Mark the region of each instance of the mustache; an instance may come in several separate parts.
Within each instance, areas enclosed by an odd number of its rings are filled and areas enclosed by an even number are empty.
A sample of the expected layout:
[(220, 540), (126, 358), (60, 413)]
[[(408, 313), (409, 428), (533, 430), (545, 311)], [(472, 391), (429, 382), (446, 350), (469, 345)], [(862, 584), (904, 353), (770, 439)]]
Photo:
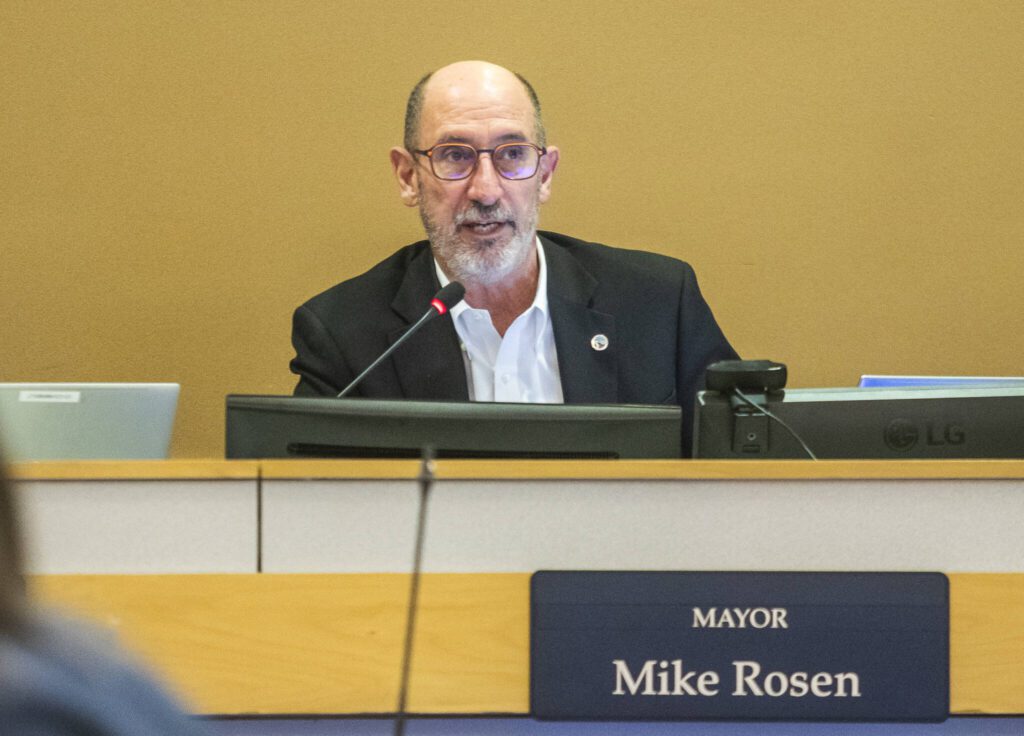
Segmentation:
[(469, 222), (510, 222), (514, 224), (514, 216), (511, 210), (499, 202), (489, 206), (473, 203), (465, 210), (457, 214), (454, 219), (454, 225), (457, 227)]

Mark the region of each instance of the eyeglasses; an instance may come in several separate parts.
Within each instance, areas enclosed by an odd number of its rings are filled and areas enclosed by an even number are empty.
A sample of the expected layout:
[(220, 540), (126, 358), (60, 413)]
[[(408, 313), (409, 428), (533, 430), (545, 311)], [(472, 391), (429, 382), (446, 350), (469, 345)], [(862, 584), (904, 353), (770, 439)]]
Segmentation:
[(478, 164), (481, 154), (490, 154), (493, 165), (498, 174), (506, 179), (513, 180), (529, 179), (535, 175), (540, 161), (540, 157), (546, 154), (546, 149), (527, 142), (513, 142), (499, 145), (491, 149), (476, 149), (468, 144), (454, 143), (438, 144), (427, 150), (413, 150), (414, 154), (426, 155), (429, 159), (431, 171), (438, 178), (451, 181), (465, 179), (472, 175)]

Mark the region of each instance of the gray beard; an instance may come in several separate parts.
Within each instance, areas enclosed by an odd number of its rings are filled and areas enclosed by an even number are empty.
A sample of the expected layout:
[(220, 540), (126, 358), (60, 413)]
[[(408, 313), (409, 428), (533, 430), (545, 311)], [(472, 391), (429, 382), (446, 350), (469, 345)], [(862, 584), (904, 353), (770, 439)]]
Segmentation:
[(458, 227), (467, 220), (491, 219), (512, 221), (512, 214), (499, 204), (488, 207), (474, 204), (467, 210), (457, 215), (449, 228), (444, 228), (434, 223), (421, 202), (420, 216), (435, 255), (448, 276), (453, 280), (489, 285), (502, 281), (522, 267), (531, 252), (536, 230), (538, 212), (536, 206), (525, 222), (515, 222), (512, 238), (504, 245), (493, 239), (467, 243), (459, 238)]

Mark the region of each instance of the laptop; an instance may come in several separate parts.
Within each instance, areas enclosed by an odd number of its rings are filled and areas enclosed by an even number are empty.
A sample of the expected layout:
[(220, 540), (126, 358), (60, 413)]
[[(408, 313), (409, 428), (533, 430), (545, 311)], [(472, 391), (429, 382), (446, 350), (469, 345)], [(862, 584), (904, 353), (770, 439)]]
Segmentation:
[(180, 386), (175, 383), (0, 383), (0, 446), (10, 461), (100, 459), (162, 459), (168, 456)]
[(998, 387), (1011, 388), (1024, 387), (1024, 377), (992, 377), (970, 376), (921, 376), (875, 375), (867, 374), (861, 376), (859, 387), (863, 388), (888, 387), (898, 388), (955, 387)]

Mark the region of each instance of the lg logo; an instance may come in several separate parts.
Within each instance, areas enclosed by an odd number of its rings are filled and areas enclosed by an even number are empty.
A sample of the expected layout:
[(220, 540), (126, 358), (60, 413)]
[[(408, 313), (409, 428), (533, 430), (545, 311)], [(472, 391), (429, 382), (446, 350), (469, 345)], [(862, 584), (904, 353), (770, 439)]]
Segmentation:
[(919, 437), (919, 432), (917, 426), (907, 420), (896, 419), (889, 423), (885, 430), (885, 442), (890, 449), (899, 452), (905, 452), (910, 450), (917, 444)]
[[(897, 419), (890, 422), (885, 428), (884, 439), (887, 446), (897, 452), (908, 452), (917, 445), (921, 438), (922, 432), (917, 425), (907, 420)], [(964, 444), (966, 440), (966, 435), (962, 426), (956, 423), (941, 424), (930, 422), (925, 425), (924, 441), (927, 446), (960, 445)]]

